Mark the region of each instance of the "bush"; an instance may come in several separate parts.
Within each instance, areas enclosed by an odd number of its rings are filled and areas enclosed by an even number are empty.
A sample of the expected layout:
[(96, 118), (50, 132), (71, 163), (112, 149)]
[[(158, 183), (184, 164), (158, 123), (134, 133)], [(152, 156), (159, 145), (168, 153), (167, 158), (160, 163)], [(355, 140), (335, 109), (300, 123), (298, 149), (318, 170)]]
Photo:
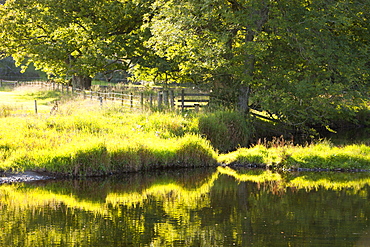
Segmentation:
[(248, 126), (247, 121), (242, 114), (237, 112), (219, 111), (220, 112), (210, 113), (200, 117), (199, 120), (199, 129), (200, 133), (204, 136), (210, 141), (212, 145), (222, 153), (224, 153), (235, 150), (239, 147), (247, 147), (251, 133), (251, 126)]

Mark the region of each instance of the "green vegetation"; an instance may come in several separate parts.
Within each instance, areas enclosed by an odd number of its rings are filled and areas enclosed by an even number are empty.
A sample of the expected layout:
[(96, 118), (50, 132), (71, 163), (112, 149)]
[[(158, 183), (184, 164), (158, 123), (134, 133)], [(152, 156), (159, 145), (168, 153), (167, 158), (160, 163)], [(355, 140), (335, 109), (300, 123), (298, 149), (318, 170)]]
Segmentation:
[(210, 141), (213, 146), (221, 152), (225, 153), (236, 149), (241, 146), (247, 146), (250, 138), (251, 133), (253, 132), (251, 124), (246, 121), (243, 116), (236, 112), (217, 111), (209, 114), (201, 115), (199, 119), (199, 131)]
[[(73, 176), (88, 176), (155, 168), (178, 166), (206, 166), (215, 164), (217, 155), (207, 140), (203, 139), (196, 130), (196, 117), (185, 117), (172, 113), (141, 113), (123, 112), (114, 106), (106, 106), (102, 110), (98, 103), (77, 100), (59, 104), (59, 113), (52, 115), (48, 113), (42, 114), (27, 114), (21, 117), (13, 116), (17, 111), (13, 112), (7, 107), (2, 107), (4, 114), (0, 121), (0, 157), (2, 170), (8, 170), (21, 171), (26, 169), (53, 172)], [(41, 92), (36, 95), (47, 95), (50, 93)], [(27, 97), (22, 94), (23, 100), (27, 101)], [(53, 105), (44, 105), (50, 109)]]
[(303, 168), (322, 169), (348, 169), (352, 170), (357, 169), (370, 169), (370, 146), (364, 145), (350, 145), (342, 147), (336, 147), (328, 142), (321, 142), (323, 143), (313, 144), (304, 147), (300, 146), (290, 146), (272, 147), (268, 148), (262, 145), (258, 145), (248, 149), (246, 148), (242, 148), (230, 153), (220, 156), (219, 161), (226, 164), (241, 164), (262, 165), (266, 165), (271, 167), (293, 169)]
[[(0, 169), (6, 171), (21, 171), (26, 170), (45, 171), (70, 176), (92, 176), (167, 167), (195, 167), (222, 164), (262, 165), (267, 167), (293, 169), (297, 168), (350, 169), (370, 169), (370, 149), (368, 145), (360, 144), (337, 147), (328, 142), (324, 142), (303, 146), (295, 146), (290, 142), (280, 139), (246, 148), (251, 136), (256, 135), (252, 120), (246, 122), (238, 113), (226, 111), (179, 114), (175, 112), (132, 112), (113, 105), (100, 106), (98, 102), (79, 99), (73, 100), (60, 93), (47, 91), (25, 91), (18, 90), (11, 92), (3, 92), (8, 104), (0, 104)], [(26, 108), (26, 104), (33, 106), (33, 99), (39, 99), (41, 111), (37, 114)], [(58, 111), (50, 115), (50, 111), (56, 99), (60, 101)]]
[[(171, 83), (194, 83), (213, 93), (211, 99), (214, 103), (247, 115), (253, 110), (293, 128), (327, 127), (333, 129), (339, 126), (362, 125), (370, 123), (368, 109), (370, 68), (368, 61), (370, 54), (368, 39), (370, 5), (362, 1), (339, 0), (335, 1), (319, 0), (314, 1), (298, 0), (293, 2), (286, 0), (279, 1), (253, 0), (248, 1), (214, 0), (211, 5), (209, 0), (115, 0), (109, 1), (76, 0), (72, 2), (64, 0), (12, 0), (0, 5), (0, 48), (2, 57), (11, 57), (24, 68), (32, 64), (38, 69), (47, 73), (49, 77), (82, 88), (89, 88), (96, 74), (111, 79), (115, 74), (128, 75), (133, 82), (146, 81), (167, 85)], [(230, 147), (219, 147), (223, 152)]]

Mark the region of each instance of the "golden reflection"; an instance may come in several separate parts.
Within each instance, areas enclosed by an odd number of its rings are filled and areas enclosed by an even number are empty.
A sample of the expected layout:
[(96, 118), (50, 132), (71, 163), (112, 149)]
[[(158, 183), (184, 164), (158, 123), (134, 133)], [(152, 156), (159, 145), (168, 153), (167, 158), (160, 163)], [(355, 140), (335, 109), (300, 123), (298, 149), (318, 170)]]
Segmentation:
[[(67, 189), (57, 192), (45, 186), (31, 186), (24, 184), (0, 185), (0, 212), (5, 212), (10, 215), (0, 220), (4, 226), (2, 230), (9, 234), (16, 229), (20, 229), (18, 242), (21, 238), (28, 243), (47, 240), (56, 244), (63, 243), (66, 233), (55, 227), (49, 230), (44, 227), (39, 227), (32, 230), (32, 234), (27, 232), (31, 221), (35, 218), (47, 215), (43, 210), (47, 209), (61, 214), (63, 218), (73, 217), (73, 221), (77, 221), (76, 228), (67, 233), (76, 243), (86, 238), (84, 231), (88, 231), (96, 237), (104, 230), (104, 225), (109, 221), (113, 228), (131, 233), (132, 242), (142, 241), (142, 236), (150, 230), (154, 237), (149, 239), (148, 246), (170, 246), (178, 240), (184, 245), (193, 245), (196, 238), (200, 239), (209, 246), (215, 246), (224, 239), (224, 235), (218, 228), (219, 221), (205, 224), (203, 212), (208, 212), (210, 218), (218, 212), (212, 209), (220, 203), (230, 203), (225, 199), (218, 200), (212, 199), (212, 193), (223, 193), (222, 190), (229, 190), (235, 197), (237, 201), (232, 203), (252, 211), (248, 217), (241, 217), (234, 207), (227, 216), (229, 220), (240, 227), (244, 226), (244, 221), (250, 220), (249, 224), (258, 224), (260, 213), (274, 206), (273, 212), (280, 212), (286, 219), (294, 221), (297, 213), (292, 209), (287, 213), (282, 205), (269, 203), (273, 195), (278, 194), (283, 195), (287, 189), (309, 191), (322, 189), (337, 191), (345, 190), (346, 194), (355, 194), (363, 198), (367, 198), (367, 187), (370, 183), (370, 176), (366, 173), (353, 174), (337, 173), (321, 173), (289, 174), (279, 173), (267, 170), (234, 170), (228, 167), (220, 167), (213, 173), (208, 175), (206, 179), (190, 189), (173, 180), (154, 178), (145, 186), (123, 192), (108, 192), (101, 201), (86, 197), (80, 197)], [(235, 181), (256, 183), (255, 187), (246, 186), (237, 189)], [(233, 239), (238, 239), (237, 230), (233, 229)], [(219, 180), (220, 176), (231, 177), (231, 180)], [(89, 215), (87, 220), (78, 215), (82, 213)], [(365, 214), (359, 212), (358, 217), (365, 218)], [(194, 184), (194, 179), (189, 183)], [(248, 215), (246, 210), (243, 215)], [(100, 224), (94, 222), (99, 220)]]
[(311, 173), (311, 175), (296, 175), (296, 177), (290, 178), (287, 176), (283, 176), (279, 173), (266, 170), (257, 175), (253, 174), (251, 176), (250, 172), (241, 173), (228, 167), (218, 167), (218, 170), (221, 174), (225, 174), (234, 177), (237, 181), (246, 182), (253, 182), (258, 184), (263, 183), (267, 185), (271, 185), (270, 192), (274, 192), (277, 184), (272, 182), (277, 182), (281, 188), (303, 189), (307, 191), (316, 190), (322, 188), (328, 190), (341, 191), (345, 189), (351, 189), (355, 194), (360, 193), (362, 197), (366, 197), (367, 193), (362, 189), (366, 186), (370, 185), (370, 174), (364, 173), (353, 174), (341, 173), (328, 173), (324, 172), (320, 173)]
[(109, 215), (108, 207), (116, 207), (123, 205), (130, 207), (139, 205), (150, 199), (163, 201), (165, 210), (167, 211), (178, 212), (183, 215), (180, 211), (185, 208), (188, 209), (203, 208), (209, 204), (209, 199), (207, 196), (220, 174), (231, 176), (241, 182), (252, 182), (260, 186), (264, 185), (264, 190), (268, 189), (273, 193), (276, 189), (277, 184), (281, 188), (288, 188), (303, 189), (307, 191), (316, 190), (323, 188), (329, 190), (340, 191), (344, 189), (352, 189), (354, 193), (360, 193), (361, 197), (366, 197), (367, 193), (362, 189), (366, 186), (370, 185), (370, 175), (365, 175), (346, 180), (346, 177), (339, 177), (343, 174), (333, 174), (329, 177), (325, 177), (325, 173), (322, 177), (308, 177), (307, 175), (297, 176), (290, 179), (278, 173), (267, 170), (258, 173), (245, 171), (241, 173), (228, 167), (218, 167), (217, 171), (212, 174), (208, 180), (195, 189), (187, 189), (175, 183), (155, 183), (147, 188), (139, 192), (130, 192), (122, 193), (116, 192), (108, 193), (105, 199), (105, 203), (79, 199), (72, 194), (60, 194), (49, 191), (41, 187), (26, 187), (21, 184), (0, 185), (0, 190), (1, 204), (15, 205), (21, 209), (44, 206), (57, 207), (61, 203), (71, 208), (79, 209), (104, 215)]

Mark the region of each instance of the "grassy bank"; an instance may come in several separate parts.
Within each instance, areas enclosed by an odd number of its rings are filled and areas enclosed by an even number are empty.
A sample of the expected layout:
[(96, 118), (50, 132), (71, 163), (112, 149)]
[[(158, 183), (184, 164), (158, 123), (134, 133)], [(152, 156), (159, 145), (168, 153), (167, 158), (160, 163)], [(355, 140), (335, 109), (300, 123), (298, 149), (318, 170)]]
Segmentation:
[[(45, 91), (32, 92), (14, 91), (4, 94), (0, 103), (0, 170), (7, 171), (20, 171), (27, 170), (44, 171), (71, 176), (92, 176), (157, 168), (210, 166), (220, 164), (262, 164), (266, 166), (287, 168), (370, 169), (370, 147), (363, 144), (337, 147), (327, 142), (302, 147), (291, 144), (267, 145), (257, 145), (251, 148), (236, 148), (247, 146), (249, 137), (253, 134), (253, 123), (243, 120), (238, 114), (230, 112), (220, 112), (192, 114), (180, 114), (172, 112), (130, 112), (114, 105), (106, 105), (102, 108), (99, 104), (89, 101), (62, 99), (62, 95)], [(37, 115), (26, 107), (34, 99), (39, 99), (41, 112)], [(59, 112), (49, 115), (55, 99), (64, 101), (59, 105)]]
[(78, 101), (62, 105), (60, 112), (56, 115), (31, 115), (20, 117), (8, 117), (0, 119), (0, 158), (2, 170), (38, 170), (61, 173), (66, 175), (81, 176), (100, 175), (118, 172), (134, 171), (156, 167), (185, 166), (196, 166), (211, 165), (216, 163), (217, 154), (208, 142), (192, 129), (195, 119), (187, 119), (174, 114), (153, 113), (153, 114), (122, 112), (114, 108), (108, 108), (102, 109), (87, 102)]
[(292, 146), (294, 145), (275, 147), (268, 147), (261, 145), (257, 145), (251, 148), (241, 148), (236, 151), (226, 154), (220, 155), (218, 161), (225, 164), (260, 166), (272, 167), (273, 168), (298, 169), (302, 168), (309, 169), (319, 169), (334, 170), (338, 169), (353, 170), (370, 170), (370, 146), (362, 144), (350, 145), (339, 147), (335, 146), (327, 141), (305, 146)]

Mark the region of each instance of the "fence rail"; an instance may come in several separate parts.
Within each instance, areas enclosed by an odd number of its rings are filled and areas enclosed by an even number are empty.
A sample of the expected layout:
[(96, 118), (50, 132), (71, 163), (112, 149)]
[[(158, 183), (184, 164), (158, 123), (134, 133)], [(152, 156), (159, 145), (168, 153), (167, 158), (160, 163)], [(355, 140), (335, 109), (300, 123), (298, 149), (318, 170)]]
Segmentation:
[(82, 90), (69, 86), (53, 82), (34, 81), (32, 82), (8, 81), (2, 80), (0, 78), (0, 86), (6, 85), (15, 87), (20, 86), (36, 86), (47, 89), (60, 91), (74, 94), (85, 99), (95, 100), (99, 101), (102, 106), (106, 101), (115, 102), (119, 102), (122, 107), (128, 107), (133, 109), (142, 108), (147, 104), (151, 107), (155, 106), (159, 108), (181, 109), (183, 111), (186, 109), (194, 109), (198, 111), (200, 107), (204, 107), (208, 105), (210, 96), (209, 94), (201, 93), (186, 93), (183, 88), (180, 93), (175, 93), (174, 90), (168, 90), (166, 89), (154, 92), (144, 95), (143, 91), (135, 95), (132, 93), (126, 94), (122, 92), (108, 91), (106, 88), (104, 91)]

